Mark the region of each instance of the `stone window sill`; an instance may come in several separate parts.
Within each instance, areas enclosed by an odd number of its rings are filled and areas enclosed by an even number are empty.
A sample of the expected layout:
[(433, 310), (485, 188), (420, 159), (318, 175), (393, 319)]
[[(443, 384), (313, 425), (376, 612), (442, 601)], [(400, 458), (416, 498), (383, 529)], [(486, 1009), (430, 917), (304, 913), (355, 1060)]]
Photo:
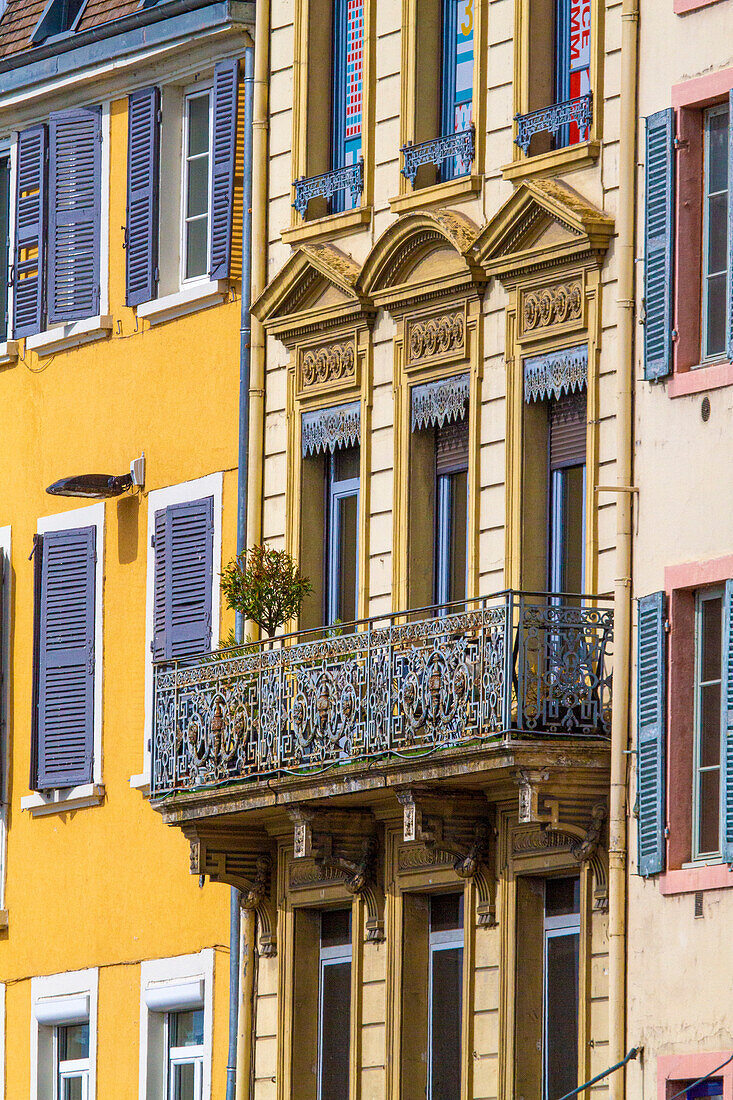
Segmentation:
[(389, 200), (390, 208), (394, 213), (402, 213), (430, 205), (441, 204), (475, 196), (480, 192), (482, 184), (482, 176), (471, 174), (425, 187), (412, 190)]
[(662, 895), (666, 896), (689, 893), (714, 889), (723, 889), (733, 886), (733, 875), (728, 864), (711, 864), (666, 871), (659, 876), (659, 888)]
[(18, 355), (18, 342), (13, 340), (10, 340), (0, 343), (0, 366), (6, 366), (17, 361)]
[(520, 151), (520, 156), (512, 163), (501, 169), (503, 178), (514, 181), (529, 177), (539, 177), (587, 167), (597, 160), (600, 150), (600, 142), (596, 139), (533, 156), (524, 156)]
[(69, 811), (101, 804), (105, 796), (105, 787), (101, 784), (88, 783), (74, 787), (54, 790), (47, 793), (34, 792), (30, 795), (22, 797), (20, 801), (21, 809), (29, 811), (33, 817)]
[(229, 288), (228, 280), (209, 280), (184, 287), (177, 292), (142, 304), (137, 307), (137, 314), (139, 318), (147, 319), (151, 326), (222, 303), (225, 299)]
[(47, 356), (77, 346), (107, 337), (113, 328), (113, 317), (106, 315), (99, 315), (53, 327), (44, 332), (29, 336), (26, 340), (26, 349), (33, 350), (40, 356)]
[(281, 238), (284, 243), (288, 243), (294, 246), (306, 242), (312, 243), (335, 236), (357, 232), (370, 224), (372, 216), (372, 208), (369, 204), (358, 208), (328, 215), (321, 218), (303, 222), (282, 230)]
[(139, 774), (131, 776), (129, 780), (130, 789), (139, 790), (144, 797), (148, 797), (150, 793), (150, 776), (148, 772), (144, 772)]
[(727, 361), (711, 364), (683, 371), (677, 371), (670, 378), (667, 391), (670, 398), (693, 395), (707, 391), (733, 385), (733, 364)]

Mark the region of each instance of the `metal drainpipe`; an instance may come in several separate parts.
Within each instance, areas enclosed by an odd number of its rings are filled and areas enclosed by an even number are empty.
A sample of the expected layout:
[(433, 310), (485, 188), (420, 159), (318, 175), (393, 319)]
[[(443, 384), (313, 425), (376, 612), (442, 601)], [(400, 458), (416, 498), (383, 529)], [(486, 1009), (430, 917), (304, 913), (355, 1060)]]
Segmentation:
[[(639, 0), (623, 0), (622, 9), (619, 187), (617, 219), (619, 357), (616, 366), (617, 401), (616, 420), (617, 477), (616, 512), (616, 576), (614, 586), (614, 621), (615, 653), (612, 697), (611, 774), (609, 820), (609, 1018), (610, 1061), (619, 1061), (624, 1057), (626, 1018), (627, 797), (627, 755), (630, 720), (631, 613), (632, 601), (632, 513), (633, 439), (634, 319), (635, 315), (634, 278), (636, 177), (636, 108)], [(610, 1100), (622, 1100), (625, 1096), (625, 1068), (610, 1080)]]
[[(249, 436), (250, 328), (252, 221), (252, 139), (254, 58), (252, 45), (245, 48), (244, 77), (244, 140), (243, 175), (242, 267), (240, 351), (238, 507), (237, 518), (237, 554), (246, 548), (246, 531)], [(237, 1075), (237, 1049), (239, 1030), (241, 940), (241, 892), (232, 887), (230, 901), (230, 973), (229, 1038), (226, 1089), (226, 1100), (235, 1100)], [(241, 615), (237, 615), (235, 626), (237, 642), (243, 641), (243, 623)]]

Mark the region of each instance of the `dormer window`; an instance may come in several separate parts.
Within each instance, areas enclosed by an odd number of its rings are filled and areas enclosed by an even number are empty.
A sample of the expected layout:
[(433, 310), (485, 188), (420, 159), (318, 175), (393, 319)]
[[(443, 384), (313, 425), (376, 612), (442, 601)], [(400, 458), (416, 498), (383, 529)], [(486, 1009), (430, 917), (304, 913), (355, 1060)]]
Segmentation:
[(31, 37), (31, 42), (37, 44), (56, 36), (69, 33), (76, 30), (88, 0), (49, 0), (37, 25)]

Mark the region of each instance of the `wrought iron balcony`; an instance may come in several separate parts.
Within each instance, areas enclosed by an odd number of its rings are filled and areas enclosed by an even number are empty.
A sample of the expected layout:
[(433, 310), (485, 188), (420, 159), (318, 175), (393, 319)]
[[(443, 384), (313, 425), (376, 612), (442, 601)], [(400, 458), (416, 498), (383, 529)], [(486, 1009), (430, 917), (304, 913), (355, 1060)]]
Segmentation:
[[(532, 137), (536, 134), (548, 132), (557, 142), (563, 128), (573, 123), (578, 127), (581, 142), (588, 139), (593, 114), (592, 105), (592, 92), (585, 95), (561, 102), (523, 115), (519, 114), (514, 117), (517, 123), (517, 135), (514, 141), (527, 155)], [(567, 145), (567, 140), (561, 143)]]
[(409, 143), (401, 147), (403, 158), (402, 174), (414, 185), (418, 170), (422, 165), (431, 164), (439, 168), (442, 164), (456, 159), (458, 166), (456, 176), (464, 175), (469, 172), (475, 156), (475, 130), (472, 124), (468, 129), (416, 144)]
[(344, 191), (350, 191), (354, 206), (359, 206), (364, 188), (364, 161), (361, 157), (358, 162), (312, 177), (302, 177), (294, 182), (295, 200), (292, 205), (301, 216), (305, 217), (310, 200), (317, 197), (323, 197), (328, 200), (338, 193)]
[(304, 632), (195, 658), (156, 665), (151, 793), (154, 797), (214, 785), (317, 773), (332, 768), (415, 758), (523, 738), (609, 738), (610, 726), (613, 613), (609, 605), (593, 597), (552, 596), (508, 591), (470, 604), (372, 619), (320, 632)]

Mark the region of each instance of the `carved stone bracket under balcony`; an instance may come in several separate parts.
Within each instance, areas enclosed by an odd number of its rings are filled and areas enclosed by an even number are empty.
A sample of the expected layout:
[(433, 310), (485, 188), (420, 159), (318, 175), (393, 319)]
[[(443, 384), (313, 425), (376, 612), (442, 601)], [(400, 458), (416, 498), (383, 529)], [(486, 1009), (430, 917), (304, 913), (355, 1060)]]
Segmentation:
[(277, 926), (276, 911), (272, 898), (273, 861), (271, 840), (261, 835), (221, 828), (197, 826), (194, 822), (185, 825), (183, 830), (190, 843), (190, 870), (192, 874), (209, 877), (212, 882), (223, 882), (239, 890), (241, 895), (240, 905), (243, 909), (256, 911), (258, 920), (258, 947), (260, 955), (271, 958), (276, 955), (276, 936)]
[(478, 926), (491, 927), (496, 924), (494, 851), (494, 829), (488, 818), (488, 806), (484, 797), (470, 792), (446, 791), (436, 788), (423, 787), (397, 790), (397, 798), (403, 808), (403, 837), (405, 842), (421, 844), (426, 850), (444, 854), (452, 859), (454, 872), (463, 880), (472, 880), (476, 888), (478, 900)]
[(577, 126), (582, 141), (587, 140), (593, 115), (592, 102), (592, 92), (585, 95), (563, 101), (529, 113), (516, 115), (517, 129), (515, 142), (527, 155), (533, 135), (540, 133), (549, 133), (557, 140), (562, 128), (572, 123)]
[(419, 168), (423, 165), (430, 164), (440, 167), (443, 163), (456, 159), (458, 166), (457, 175), (464, 175), (469, 172), (475, 156), (475, 130), (473, 125), (467, 129), (451, 134), (443, 135), (437, 138), (416, 144), (408, 143), (401, 147), (403, 158), (402, 175), (414, 184)]
[[(294, 826), (293, 869), (301, 861), (312, 860), (316, 871), (323, 881), (340, 881), (349, 893), (362, 898), (366, 907), (366, 928), (368, 942), (381, 942), (384, 938), (384, 896), (378, 872), (379, 845), (376, 822), (371, 814), (356, 810), (325, 811), (316, 809), (292, 808), (289, 813)], [(291, 887), (298, 887), (298, 872), (291, 874)], [(309, 884), (307, 877), (301, 884)]]
[(352, 197), (353, 205), (358, 207), (364, 188), (364, 161), (362, 157), (354, 164), (348, 165), (311, 177), (302, 177), (294, 182), (295, 200), (292, 205), (301, 216), (305, 217), (310, 199), (318, 197), (322, 197), (328, 200), (341, 191), (349, 191)]

